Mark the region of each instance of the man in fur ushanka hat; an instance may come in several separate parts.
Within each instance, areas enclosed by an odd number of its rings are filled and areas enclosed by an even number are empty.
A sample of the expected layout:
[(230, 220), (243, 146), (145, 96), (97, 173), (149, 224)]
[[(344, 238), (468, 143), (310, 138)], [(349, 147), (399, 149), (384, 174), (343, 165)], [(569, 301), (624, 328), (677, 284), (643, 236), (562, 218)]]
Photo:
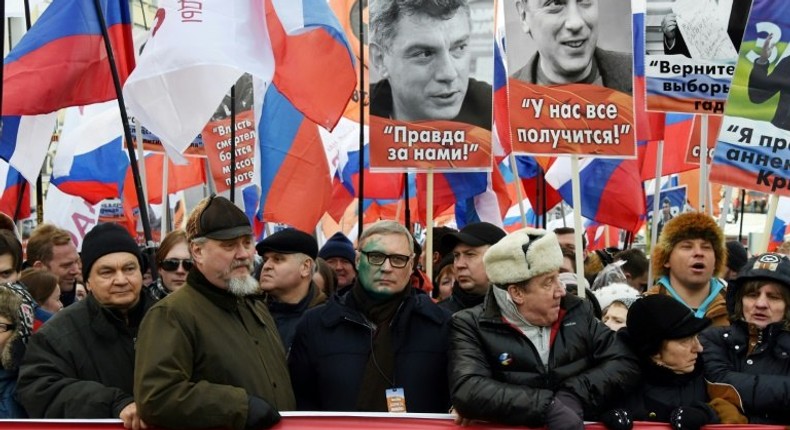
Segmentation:
[(449, 374), (452, 402), (462, 424), (467, 420), (483, 420), (518, 426), (545, 427), (551, 430), (584, 429), (584, 420), (598, 421), (607, 401), (622, 395), (638, 381), (638, 366), (635, 357), (610, 329), (594, 317), (590, 303), (566, 292), (558, 276), (563, 256), (556, 234), (527, 227), (509, 234), (488, 249), (484, 256), (485, 270), (492, 285), (482, 305), (460, 311), (453, 315), (450, 339)]
[(729, 325), (724, 293), (725, 285), (718, 277), (723, 272), (727, 259), (727, 255), (723, 233), (713, 218), (702, 213), (689, 212), (678, 215), (668, 222), (662, 231), (652, 255), (652, 267), (657, 282), (645, 294), (667, 294), (689, 307), (698, 318), (706, 317), (712, 320), (714, 326)]

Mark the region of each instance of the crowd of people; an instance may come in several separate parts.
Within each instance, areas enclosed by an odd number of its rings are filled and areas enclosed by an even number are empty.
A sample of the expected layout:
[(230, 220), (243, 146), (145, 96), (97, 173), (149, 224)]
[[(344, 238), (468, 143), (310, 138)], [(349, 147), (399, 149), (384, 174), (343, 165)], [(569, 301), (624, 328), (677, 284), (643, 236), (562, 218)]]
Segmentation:
[[(163, 240), (152, 265), (126, 230), (114, 224), (99, 224), (85, 236), (80, 254), (66, 231), (45, 223), (32, 232), (26, 260), (14, 232), (0, 229), (0, 264), (4, 278), (0, 295), (0, 414), (4, 418), (120, 418), (126, 427), (264, 428), (279, 422), (281, 410), (454, 413), (458, 424), (482, 421), (554, 429), (582, 429), (585, 421), (600, 421), (609, 429), (629, 429), (635, 421), (662, 421), (682, 430), (714, 423), (789, 423), (790, 375), (790, 261), (784, 254), (766, 253), (749, 258), (742, 244), (725, 243), (722, 232), (711, 216), (685, 212), (668, 221), (649, 259), (639, 250), (585, 250), (585, 279), (575, 278), (573, 229), (523, 229), (508, 233), (487, 222), (470, 223), (459, 231), (445, 227), (434, 229), (434, 277), (421, 273), (420, 244), (404, 226), (389, 220), (368, 225), (355, 244), (340, 232), (320, 246), (312, 234), (293, 229), (280, 230), (255, 244), (247, 216), (226, 198), (212, 196), (201, 201), (190, 214), (185, 230), (172, 231)], [(144, 273), (156, 267), (158, 279), (145, 286)], [(656, 277), (655, 285), (646, 286), (649, 263)], [(77, 295), (78, 285), (85, 285), (86, 297)], [(582, 298), (577, 289), (591, 288)]]

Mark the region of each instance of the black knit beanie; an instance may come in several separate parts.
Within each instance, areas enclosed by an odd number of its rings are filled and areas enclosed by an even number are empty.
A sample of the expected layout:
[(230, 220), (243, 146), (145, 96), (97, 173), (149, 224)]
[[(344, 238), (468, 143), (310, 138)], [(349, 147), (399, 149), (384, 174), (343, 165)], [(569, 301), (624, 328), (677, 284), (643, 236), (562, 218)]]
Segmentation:
[(106, 223), (98, 225), (88, 232), (83, 240), (81, 256), (83, 279), (87, 280), (93, 265), (98, 259), (105, 255), (117, 252), (127, 252), (132, 254), (137, 258), (142, 271), (143, 264), (142, 257), (138, 245), (126, 229), (116, 224), (110, 223)]

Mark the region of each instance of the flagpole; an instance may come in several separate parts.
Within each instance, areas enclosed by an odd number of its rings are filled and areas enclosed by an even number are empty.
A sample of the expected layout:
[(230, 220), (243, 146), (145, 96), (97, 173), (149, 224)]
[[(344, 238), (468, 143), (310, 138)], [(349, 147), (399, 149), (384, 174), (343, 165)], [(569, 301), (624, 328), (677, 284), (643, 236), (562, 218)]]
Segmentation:
[(235, 92), (235, 83), (230, 90), (230, 127), (231, 125), (230, 134), (230, 151), (231, 149), (230, 158), (230, 201), (235, 204), (235, 193), (236, 163), (236, 125)]
[(522, 225), (522, 227), (527, 227), (526, 215), (523, 202), (523, 194), (521, 189), (520, 178), (519, 179), (516, 163), (516, 159), (514, 154), (512, 150), (508, 156), (509, 158), (511, 171), (514, 176), (515, 185), (519, 208)]
[(574, 228), (575, 250), (575, 257), (577, 281), (577, 296), (583, 300), (585, 297), (586, 292), (582, 279), (584, 279), (584, 266), (583, 251), (581, 209), (581, 199), (579, 165), (579, 157), (576, 153), (571, 156), (572, 184), (572, 196), (574, 211)]
[(158, 277), (158, 271), (156, 266), (154, 246), (148, 211), (147, 202), (144, 196), (138, 167), (136, 157), (133, 146), (130, 126), (123, 96), (121, 83), (107, 29), (105, 18), (100, 4), (100, 0), (93, 0), (94, 5), (101, 30), (115, 89), (119, 106), (126, 144), (127, 151), (129, 155), (134, 184), (139, 206), (140, 216), (142, 223), (144, 236), (146, 243), (146, 250), (149, 254), (149, 262), (151, 265), (151, 272), (154, 282)]
[(542, 173), (542, 170), (536, 158), (535, 161), (538, 165), (538, 172), (535, 183), (536, 191), (535, 203), (536, 211), (536, 228), (542, 228), (543, 224), (543, 219), (547, 216), (547, 212), (543, 206), (541, 191), (541, 182), (545, 179)]
[[(359, 161), (358, 194), (358, 238), (361, 237), (364, 223), (364, 164), (365, 160), (364, 153), (364, 108), (366, 95), (364, 90), (365, 88), (365, 79), (364, 75), (365, 67), (365, 57), (364, 53), (365, 43), (365, 23), (362, 4), (360, 3), (358, 10), (359, 70), (359, 101), (358, 105), (359, 109), (359, 138), (358, 147), (360, 156)], [(408, 213), (408, 205), (407, 207), (407, 215)]]
[[(663, 171), (663, 162), (664, 140), (659, 140), (657, 149), (655, 173), (655, 177), (653, 205), (652, 211), (653, 215), (651, 225), (650, 250), (655, 249), (658, 237), (658, 231), (659, 201), (660, 193), (661, 179)], [(650, 286), (654, 284), (653, 279), (654, 274), (652, 269), (652, 265), (648, 265), (648, 274), (647, 285)]]
[(700, 202), (699, 213), (708, 213), (708, 195), (709, 191), (708, 174), (708, 121), (708, 117), (705, 113), (701, 115), (700, 162), (699, 200)]
[[(36, 220), (38, 224), (43, 223), (43, 181), (41, 172), (40, 170), (36, 180)], [(26, 30), (30, 29), (32, 25), (29, 0), (24, 0)], [(18, 216), (19, 206), (21, 203), (21, 197), (24, 196), (25, 187), (30, 186), (26, 179), (22, 186), (22, 192), (20, 196), (20, 202), (17, 206), (17, 213), (14, 218), (15, 222)], [(3, 9), (2, 17), (3, 19), (3, 28), (2, 33), (5, 34), (5, 9)], [(1, 88), (0, 90), (0, 104), (3, 96)], [(0, 72), (0, 82), (2, 82), (4, 78)], [(9, 36), (9, 51), (11, 40)], [(5, 8), (5, 1), (3, 1), (3, 8)], [(0, 105), (0, 113), (2, 110), (2, 105)], [(2, 86), (0, 83), (0, 89)]]
[(743, 235), (744, 216), (745, 204), (746, 190), (741, 188), (740, 195), (740, 224), (739, 228), (738, 241), (742, 243)]
[(719, 222), (719, 226), (723, 233), (726, 226), (727, 220), (727, 216), (729, 213), (729, 208), (731, 203), (732, 195), (732, 187), (728, 186), (725, 186), (725, 192), (724, 201), (720, 215)]
[[(426, 213), (426, 227), (428, 231), (432, 230), (434, 224), (433, 221), (434, 179), (433, 167), (429, 167), (427, 174), (427, 193), (426, 200), (427, 198)], [(426, 259), (425, 272), (432, 280), (433, 260), (433, 251), (431, 242), (426, 242)]]
[(768, 209), (764, 224), (763, 234), (761, 236), (759, 246), (756, 250), (755, 254), (761, 254), (767, 252), (772, 232), (773, 223), (776, 217), (779, 201), (779, 194), (772, 194), (769, 199), (768, 205)]
[(404, 173), (404, 206), (405, 204), (404, 211), (404, 223), (407, 230), (412, 231), (411, 227), (410, 204), (410, 197), (408, 179), (408, 173)]
[(163, 163), (162, 203), (163, 209), (160, 230), (160, 242), (165, 236), (168, 230), (170, 214), (169, 209), (169, 194), (168, 196), (169, 188), (168, 186), (169, 182), (169, 157), (165, 153)]
[(135, 117), (136, 143), (136, 147), (138, 155), (138, 166), (140, 170), (140, 175), (143, 186), (143, 195), (146, 202), (148, 201), (147, 179), (147, 175), (145, 163), (144, 143), (144, 139), (142, 131), (142, 127), (140, 121)]

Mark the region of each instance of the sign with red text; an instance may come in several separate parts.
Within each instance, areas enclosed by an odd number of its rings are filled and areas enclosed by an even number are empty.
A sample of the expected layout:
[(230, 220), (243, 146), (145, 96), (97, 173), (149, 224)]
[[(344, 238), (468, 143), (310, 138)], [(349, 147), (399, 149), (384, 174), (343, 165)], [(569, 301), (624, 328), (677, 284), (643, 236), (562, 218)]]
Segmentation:
[(492, 151), (491, 131), (470, 124), (448, 121), (403, 122), (375, 116), (370, 116), (370, 165), (372, 170), (389, 171), (401, 170), (420, 171), (430, 170), (452, 172), (471, 170), (491, 169)]
[(576, 154), (615, 158), (636, 158), (636, 147), (633, 108), (633, 99), (631, 95), (600, 86), (584, 84), (573, 84), (554, 86), (544, 86), (527, 83), (513, 77), (509, 81), (510, 88), (509, 99), (513, 152), (540, 155)]
[[(212, 177), (218, 192), (223, 192), (230, 189), (231, 175), (231, 136), (230, 117), (209, 122), (203, 130), (202, 134), (205, 145), (205, 151), (209, 161)], [(235, 186), (239, 187), (251, 183), (254, 173), (255, 136), (254, 115), (252, 110), (241, 111), (236, 115), (235, 144)]]
[[(702, 125), (703, 117), (697, 114), (693, 120), (692, 132), (689, 143), (685, 162), (691, 164), (700, 164), (701, 139), (702, 135)], [(707, 161), (709, 165), (712, 161), (714, 151), (722, 121), (722, 116), (716, 115), (707, 115), (707, 150), (708, 154)]]

